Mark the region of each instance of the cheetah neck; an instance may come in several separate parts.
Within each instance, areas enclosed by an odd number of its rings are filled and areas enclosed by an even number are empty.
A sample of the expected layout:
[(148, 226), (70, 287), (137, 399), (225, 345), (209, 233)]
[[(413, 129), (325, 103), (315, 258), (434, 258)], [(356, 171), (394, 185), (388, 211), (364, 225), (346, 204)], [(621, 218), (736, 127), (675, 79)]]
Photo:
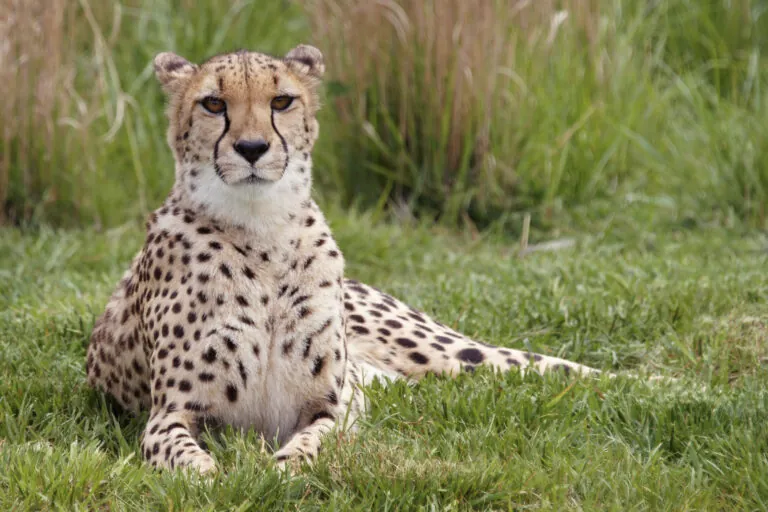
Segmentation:
[(283, 177), (276, 182), (235, 185), (228, 185), (219, 178), (212, 166), (203, 168), (198, 167), (188, 168), (177, 165), (176, 182), (173, 191), (184, 205), (199, 213), (209, 217), (222, 227), (232, 227), (245, 230), (261, 238), (272, 238), (279, 237), (298, 215), (304, 203), (310, 199), (311, 187), (311, 159), (294, 162), (289, 162)]

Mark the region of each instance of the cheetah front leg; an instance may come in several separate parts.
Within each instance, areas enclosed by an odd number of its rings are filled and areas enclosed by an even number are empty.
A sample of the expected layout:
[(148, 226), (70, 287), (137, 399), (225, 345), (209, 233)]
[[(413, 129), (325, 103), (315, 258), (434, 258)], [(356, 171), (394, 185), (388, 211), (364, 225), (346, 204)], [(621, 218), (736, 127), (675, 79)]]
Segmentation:
[(141, 448), (143, 456), (154, 468), (188, 468), (193, 469), (202, 474), (213, 472), (216, 468), (214, 459), (201, 447), (196, 439), (196, 433), (197, 417), (196, 413), (186, 410), (176, 410), (175, 405), (171, 403), (166, 406), (153, 406), (148, 424), (142, 437)]
[(314, 418), (312, 422), (302, 430), (293, 436), (288, 443), (275, 453), (275, 458), (280, 468), (286, 468), (290, 462), (304, 460), (308, 462), (313, 462), (319, 452), (320, 447), (323, 437), (331, 431), (336, 424), (336, 418), (331, 415), (325, 415), (318, 413), (318, 417)]
[[(365, 403), (361, 385), (361, 372), (356, 363), (352, 361), (347, 361), (346, 378), (343, 384), (340, 403), (329, 410), (320, 406), (309, 419), (309, 424), (293, 436), (286, 445), (280, 448), (275, 454), (275, 458), (280, 468), (287, 468), (290, 463), (303, 460), (312, 463), (318, 455), (323, 438), (336, 427), (347, 428), (354, 427), (356, 418), (364, 413)], [(329, 401), (336, 402), (335, 396), (331, 396)]]

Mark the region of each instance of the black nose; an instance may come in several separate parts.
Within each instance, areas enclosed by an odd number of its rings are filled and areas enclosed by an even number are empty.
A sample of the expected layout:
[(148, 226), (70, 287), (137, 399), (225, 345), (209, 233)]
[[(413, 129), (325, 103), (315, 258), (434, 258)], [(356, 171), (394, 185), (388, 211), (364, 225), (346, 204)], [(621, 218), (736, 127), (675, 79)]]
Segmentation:
[(240, 140), (234, 144), (234, 149), (251, 164), (254, 164), (263, 154), (267, 152), (270, 146), (269, 143), (262, 139), (257, 139), (255, 140)]

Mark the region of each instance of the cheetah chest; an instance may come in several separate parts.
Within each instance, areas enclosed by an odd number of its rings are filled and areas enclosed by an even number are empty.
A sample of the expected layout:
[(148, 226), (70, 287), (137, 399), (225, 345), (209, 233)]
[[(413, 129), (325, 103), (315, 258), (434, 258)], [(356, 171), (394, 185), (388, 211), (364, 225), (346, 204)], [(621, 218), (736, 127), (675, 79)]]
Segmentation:
[(301, 427), (308, 410), (331, 393), (339, 393), (344, 380), (345, 353), (342, 332), (340, 278), (343, 267), (313, 265), (318, 256), (313, 252), (261, 250), (231, 244), (231, 249), (219, 240), (209, 240), (206, 245), (215, 249), (181, 260), (187, 262), (175, 289), (165, 301), (162, 290), (155, 304), (149, 303), (150, 310), (167, 311), (168, 318), (160, 327), (161, 338), (155, 349), (153, 365), (161, 375), (177, 374), (172, 394), (187, 407), (237, 427), (255, 429), (270, 440), (276, 437), (281, 443)]

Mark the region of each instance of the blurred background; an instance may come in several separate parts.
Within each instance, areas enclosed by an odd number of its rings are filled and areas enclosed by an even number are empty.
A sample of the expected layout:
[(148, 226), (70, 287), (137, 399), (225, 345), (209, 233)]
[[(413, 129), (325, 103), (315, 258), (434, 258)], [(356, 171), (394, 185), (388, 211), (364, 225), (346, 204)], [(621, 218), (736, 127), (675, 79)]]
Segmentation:
[(662, 217), (689, 223), (709, 222), (765, 229), (768, 197), (768, 2), (743, 0), (427, 0), (371, 1), (335, 0), (278, 1), (238, 0), (0, 0), (0, 224), (109, 227), (139, 220), (160, 203), (173, 182), (173, 163), (165, 141), (164, 100), (152, 74), (151, 61), (156, 52), (172, 50), (194, 61), (240, 48), (281, 55), (302, 41), (318, 46), (326, 56), (327, 72), (319, 142), (315, 152), (315, 185), (322, 202), (459, 226), (520, 225), (520, 216), (530, 213), (536, 226), (546, 227), (575, 215), (588, 219), (628, 205), (643, 205)]

